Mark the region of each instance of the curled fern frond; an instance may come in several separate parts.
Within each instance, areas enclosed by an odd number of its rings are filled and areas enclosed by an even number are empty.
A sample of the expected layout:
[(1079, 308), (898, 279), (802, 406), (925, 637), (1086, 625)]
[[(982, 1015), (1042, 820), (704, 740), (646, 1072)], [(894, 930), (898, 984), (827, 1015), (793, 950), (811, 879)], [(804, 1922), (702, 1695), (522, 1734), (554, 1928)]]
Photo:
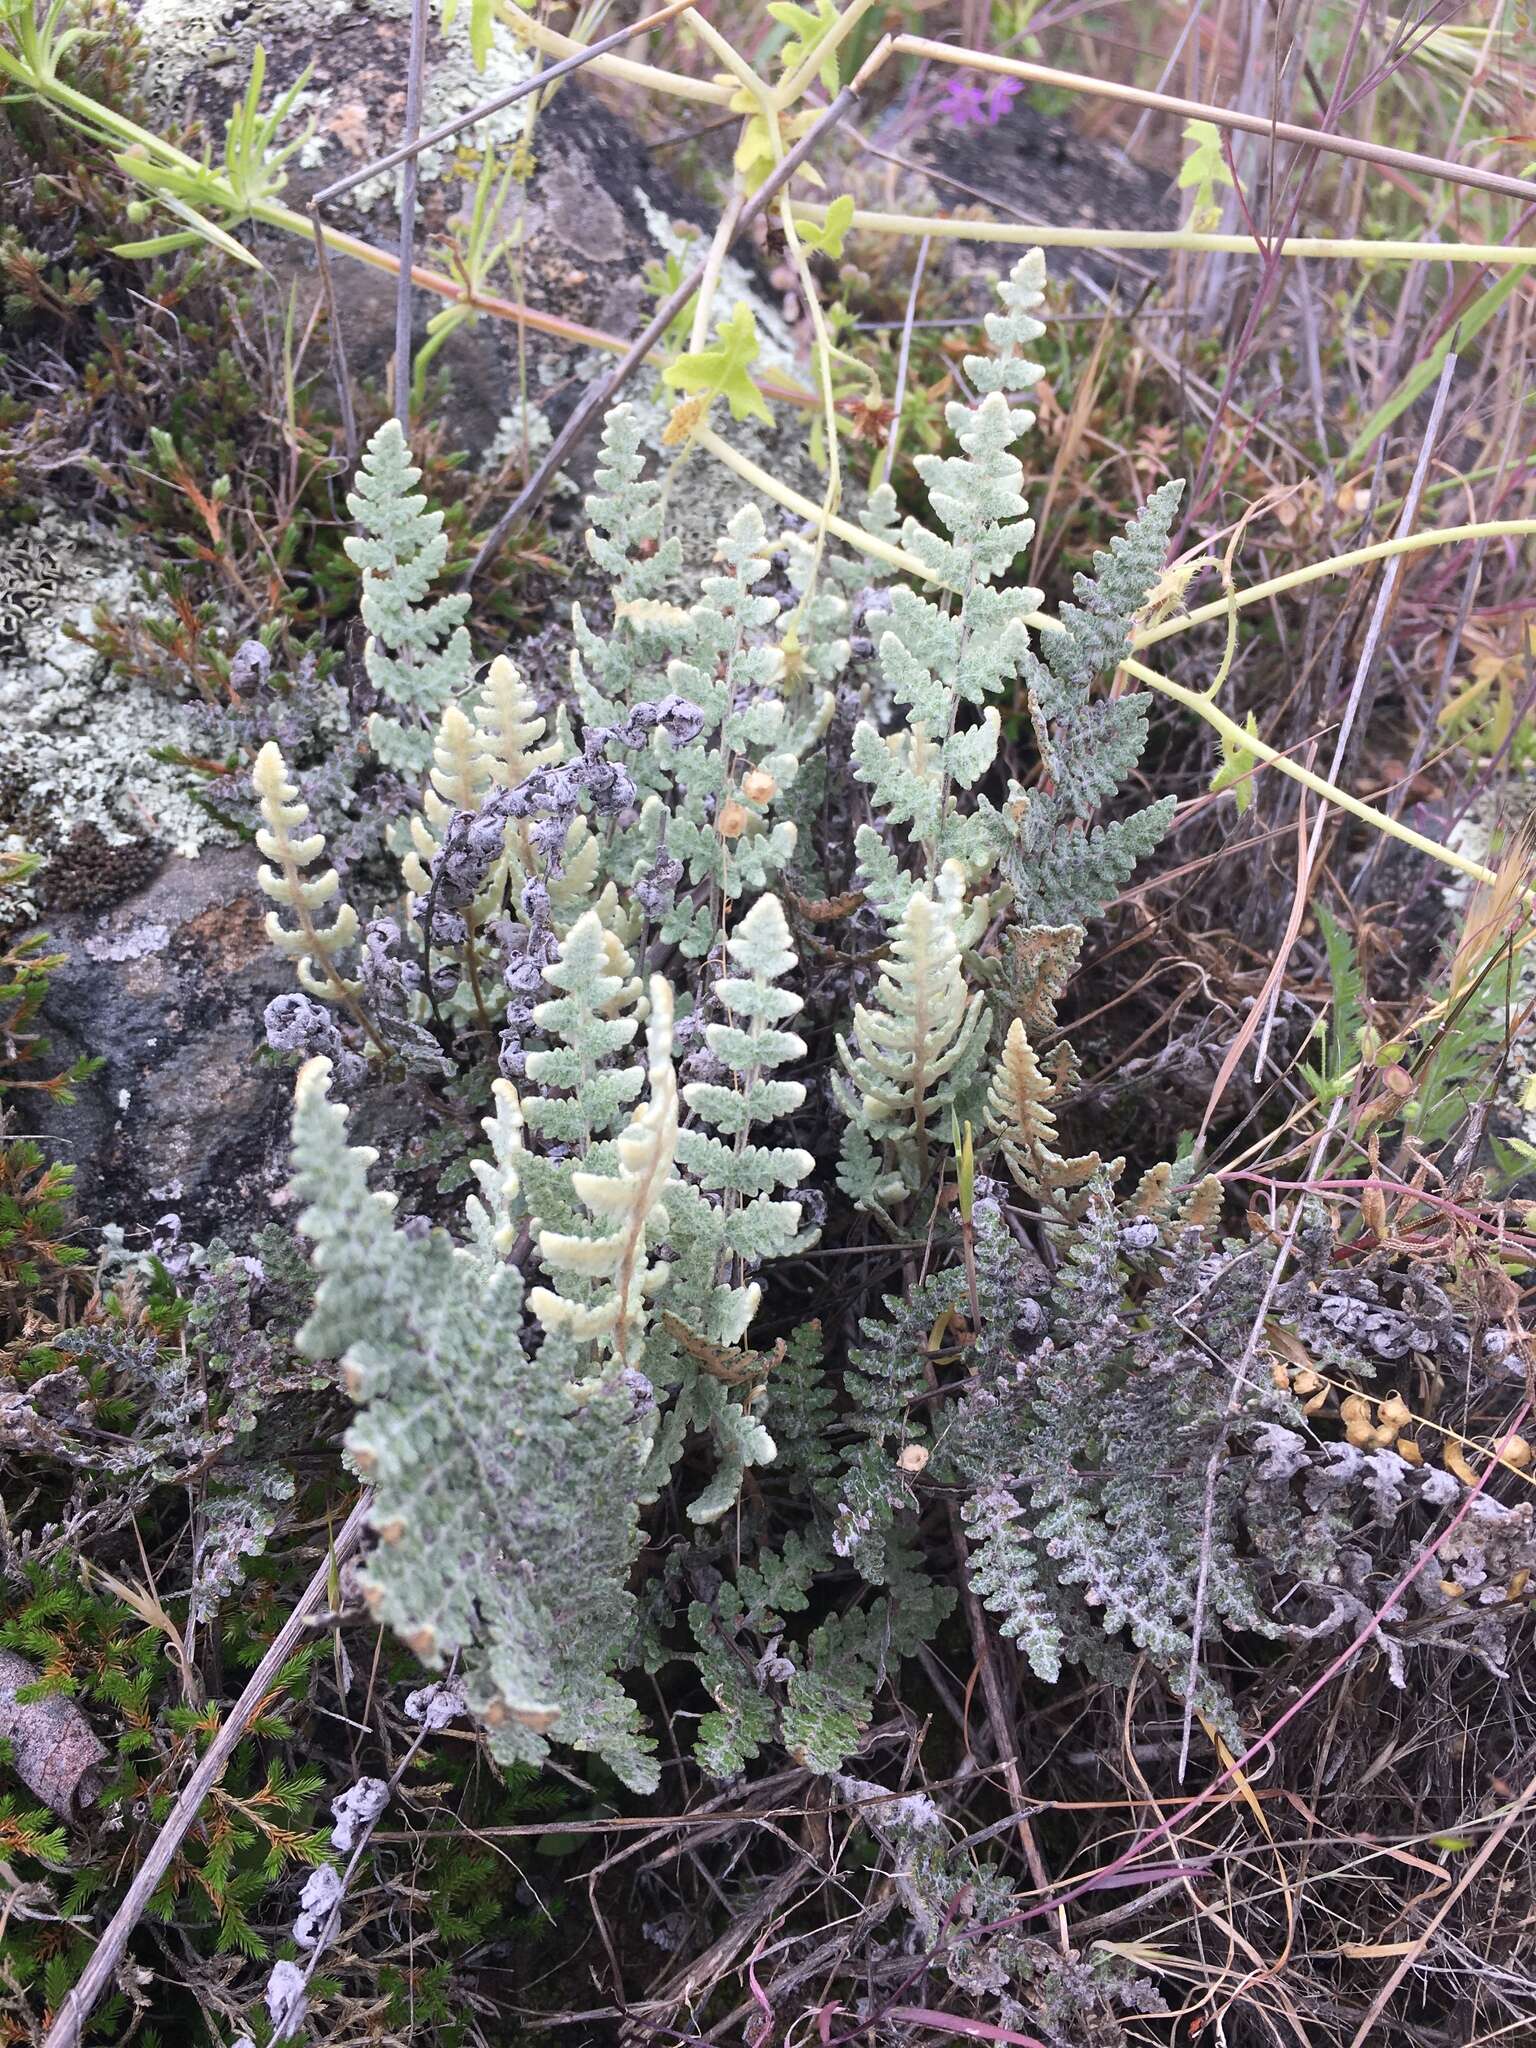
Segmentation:
[(1106, 1166), (1097, 1152), (1071, 1158), (1058, 1152), (1058, 1133), (1052, 1105), (1060, 1086), (1042, 1070), (1021, 1018), (1012, 1020), (987, 1094), (986, 1123), (997, 1140), (1012, 1178), (1033, 1200), (1071, 1221), (1083, 1214), (1088, 1197), (1080, 1193), (1102, 1175), (1112, 1180), (1124, 1166), (1120, 1159)]

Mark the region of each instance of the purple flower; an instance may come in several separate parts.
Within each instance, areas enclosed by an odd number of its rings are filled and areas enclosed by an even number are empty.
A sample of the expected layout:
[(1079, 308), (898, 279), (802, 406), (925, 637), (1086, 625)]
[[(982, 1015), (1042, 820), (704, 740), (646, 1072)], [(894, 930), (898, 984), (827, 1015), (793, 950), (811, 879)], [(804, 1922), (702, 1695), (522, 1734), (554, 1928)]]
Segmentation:
[(999, 76), (985, 89), (969, 74), (956, 74), (946, 82), (939, 110), (954, 127), (996, 127), (1007, 113), (1013, 100), (1023, 88), (1019, 80)]

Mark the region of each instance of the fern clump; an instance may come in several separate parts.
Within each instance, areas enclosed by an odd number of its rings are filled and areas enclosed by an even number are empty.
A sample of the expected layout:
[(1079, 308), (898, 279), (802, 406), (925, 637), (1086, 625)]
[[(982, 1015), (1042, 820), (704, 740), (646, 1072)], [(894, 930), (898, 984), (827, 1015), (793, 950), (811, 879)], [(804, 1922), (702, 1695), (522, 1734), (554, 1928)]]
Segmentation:
[[(1307, 1439), (1305, 1406), (1267, 1347), (1290, 1344), (1353, 1385), (1408, 1348), (1407, 1317), (1331, 1279), (1331, 1238), (1308, 1223), (1278, 1271), (1276, 1243), (1221, 1239), (1222, 1185), (1156, 1159), (1121, 1193), (1122, 1160), (1072, 1141), (1083, 1077), (1060, 1015), (1090, 927), (1168, 827), (1171, 802), (1119, 812), (1146, 739), (1146, 702), (1103, 691), (1162, 572), (1178, 487), (1159, 488), (1053, 620), (1011, 575), (1033, 532), (1019, 459), (1045, 273), (1037, 253), (1016, 266), (966, 372), (975, 402), (948, 408), (956, 452), (919, 458), (934, 521), (902, 530), (927, 583), (874, 594), (800, 531), (774, 536), (752, 507), (727, 521), (713, 568), (690, 590), (629, 410), (608, 419), (586, 545), (613, 588), (610, 621), (573, 613), (569, 695), (537, 700), (509, 654), (472, 676), (461, 606), (427, 599), (444, 551), (397, 432), (376, 437), (357, 490), (383, 759), (424, 770), (419, 806), (397, 833), (404, 892), (365, 924), (347, 907), (274, 747), (256, 763), (275, 937), (301, 982), (268, 1016), (271, 1042), (306, 1056), (295, 1115), (295, 1171), (321, 1286), (304, 1341), (338, 1360), (357, 1408), (348, 1450), (373, 1489), (369, 1600), (430, 1665), (453, 1656), (499, 1757), (532, 1765), (556, 1742), (599, 1753), (632, 1786), (656, 1782), (652, 1742), (624, 1678), (642, 1668), (695, 1702), (697, 1766), (734, 1776), (773, 1746), (833, 1778), (870, 1738), (882, 1688), (967, 1605), (972, 1644), (988, 1615), (1031, 1685), (1128, 1681), (1139, 1661), (1234, 1744), (1244, 1733), (1240, 1644), (1317, 1640), (1355, 1615), (1371, 1560), (1350, 1555), (1352, 1515), (1396, 1531), (1457, 1482), (1398, 1453), (1395, 1419), (1349, 1422), (1344, 1444)], [(489, 1109), (463, 1224), (394, 1223), (326, 1088), (358, 1081), (366, 1055), (433, 1094), (446, 1121)], [(1518, 1571), (1525, 1525), (1480, 1529), (1457, 1569), (1493, 1587)], [(974, 1990), (1047, 1980), (1029, 1944), (987, 1949)], [(1424, 1300), (1412, 1332), (1454, 1353), (1444, 1313)], [(1028, 710), (1019, 753), (1004, 754), (1003, 705)], [(1070, 1969), (1049, 1980), (1067, 2003), (1091, 1995)], [(1477, 1645), (1495, 1663), (1503, 1640), (1485, 1617)], [(865, 521), (889, 528), (894, 501), (879, 492)]]

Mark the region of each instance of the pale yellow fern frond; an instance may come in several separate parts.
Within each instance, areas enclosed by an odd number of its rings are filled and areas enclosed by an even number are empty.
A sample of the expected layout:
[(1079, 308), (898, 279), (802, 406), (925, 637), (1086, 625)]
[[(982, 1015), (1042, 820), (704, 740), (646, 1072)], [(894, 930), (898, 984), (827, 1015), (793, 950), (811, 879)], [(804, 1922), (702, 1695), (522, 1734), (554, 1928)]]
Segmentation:
[(256, 843), (266, 862), (258, 871), (258, 883), (264, 895), (290, 913), (294, 923), (288, 927), (276, 910), (266, 913), (265, 928), (272, 945), (293, 964), (301, 987), (314, 997), (355, 1009), (360, 984), (348, 979), (337, 962), (358, 936), (357, 914), (340, 895), (339, 879), (333, 867), (307, 874), (325, 856), (324, 834), (304, 831), (310, 817), (275, 742), (268, 741), (259, 752), (251, 775), (263, 821), (256, 833)]
[(617, 1166), (613, 1172), (576, 1171), (571, 1189), (597, 1222), (609, 1226), (605, 1235), (588, 1238), (541, 1228), (536, 1234), (539, 1257), (552, 1277), (596, 1284), (592, 1298), (581, 1301), (542, 1287), (529, 1291), (528, 1304), (546, 1331), (583, 1342), (603, 1340), (626, 1365), (636, 1355), (645, 1324), (647, 1299), (667, 1277), (667, 1266), (646, 1261), (647, 1238), (663, 1234), (670, 1225), (663, 1201), (675, 1158), (678, 1138), (678, 1092), (672, 1054), (673, 998), (669, 983), (657, 975), (650, 982), (650, 1014), (647, 1026), (648, 1100), (616, 1142)]

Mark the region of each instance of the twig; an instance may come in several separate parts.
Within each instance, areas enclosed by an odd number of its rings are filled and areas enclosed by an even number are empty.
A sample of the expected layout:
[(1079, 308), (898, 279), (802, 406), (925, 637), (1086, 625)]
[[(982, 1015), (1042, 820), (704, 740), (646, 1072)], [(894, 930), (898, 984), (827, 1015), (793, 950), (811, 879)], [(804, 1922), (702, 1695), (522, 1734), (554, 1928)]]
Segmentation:
[(1527, 1783), (1432, 1915), (1427, 1925), (1407, 1952), (1401, 1958), (1375, 1996), (1356, 2033), (1352, 2037), (1348, 2048), (1363, 2048), (1387, 2003), (1406, 1975), (1421, 1959), (1426, 1947), (1452, 1907), (1469, 1887), (1494, 1853), (1500, 1848), (1516, 1822), (1536, 1795), (1536, 1776)]
[[(394, 409), (403, 435), (409, 436), (411, 329), (411, 275), (413, 263), (419, 161), (413, 149), (404, 158), (400, 214), (399, 265), (397, 280), (394, 367)], [(414, 143), (420, 131), (427, 23), (427, 0), (413, 0), (405, 117), (406, 142)]]
[[(491, 530), (460, 586), (468, 587), (499, 550), (514, 525), (536, 503), (573, 445), (583, 436), (595, 415), (609, 406), (612, 400), (698, 290), (706, 271), (708, 258), (701, 261), (669, 296), (615, 366), (580, 401), (553, 442), (542, 463)], [(857, 98), (858, 80), (843, 89), (741, 209), (734, 231), (739, 235), (763, 210)]]
[[(1377, 595), (1345, 709), (1339, 724), (1328, 779), (1337, 783), (1343, 769), (1355, 725), (1367, 700), (1366, 695), (1383, 626), (1397, 584), (1401, 558), (1394, 556), (1388, 561)], [(1452, 351), (1445, 358), (1428, 422), (1399, 522), (1399, 538), (1412, 529), (1445, 409), (1458, 358)], [(1255, 1055), (1255, 1076), (1263, 1075), (1279, 994), (1278, 983), (1271, 993)], [(1313, 869), (1326, 823), (1326, 807), (1320, 805), (1307, 850), (1308, 872)], [(1289, 953), (1288, 947), (1280, 955), (1282, 966)]]
[(67, 1996), (42, 2048), (78, 2048), (85, 2021), (112, 1981), (122, 1953), (153, 1892), (172, 1863), (183, 1840), (281, 1670), (299, 1644), (309, 1611), (327, 1596), (331, 1574), (357, 1545), (371, 1508), (371, 1496), (365, 1493), (357, 1502), (317, 1570), (186, 1783), (80, 1977)]
[(930, 246), (930, 238), (925, 235), (920, 241), (914, 265), (902, 331), (893, 399), (892, 421), (887, 442), (884, 481), (889, 485), (892, 479), (904, 405), (913, 330), (918, 297)]
[(934, 61), (999, 73), (1032, 83), (1103, 98), (1298, 145), (1353, 157), (1376, 165), (1465, 185), (1527, 201), (1536, 200), (1536, 182), (1366, 140), (1155, 92), (1127, 84), (945, 44), (904, 33), (891, 40), (889, 54), (913, 54)]

